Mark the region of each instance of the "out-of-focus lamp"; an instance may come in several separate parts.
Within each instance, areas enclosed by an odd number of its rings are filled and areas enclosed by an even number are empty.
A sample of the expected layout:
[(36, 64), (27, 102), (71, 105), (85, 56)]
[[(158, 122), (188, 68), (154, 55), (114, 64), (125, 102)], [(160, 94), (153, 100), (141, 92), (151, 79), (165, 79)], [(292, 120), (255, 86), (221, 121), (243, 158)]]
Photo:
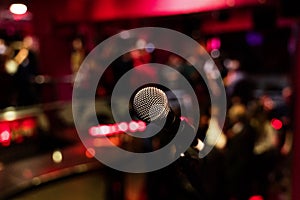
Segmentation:
[(25, 4), (19, 3), (14, 3), (12, 4), (11, 4), (9, 9), (11, 13), (18, 15), (22, 15), (26, 13), (27, 11), (27, 6)]

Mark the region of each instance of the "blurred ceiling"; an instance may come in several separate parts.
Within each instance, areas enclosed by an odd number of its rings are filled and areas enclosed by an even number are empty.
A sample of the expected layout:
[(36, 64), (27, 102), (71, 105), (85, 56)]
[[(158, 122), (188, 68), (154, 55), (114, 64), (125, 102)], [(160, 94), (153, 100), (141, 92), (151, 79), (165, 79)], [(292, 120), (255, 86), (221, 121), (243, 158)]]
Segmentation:
[(265, 1), (259, 0), (150, 0), (126, 0), (128, 1), (120, 0), (111, 0), (107, 1), (103, 0), (77, 0), (75, 4), (73, 0), (64, 0), (64, 5), (59, 9), (62, 9), (59, 15), (57, 15), (57, 20), (60, 21), (88, 20), (97, 21), (117, 19), (130, 18), (160, 16), (183, 14), (186, 14), (198, 12), (208, 11), (227, 8), (254, 5)]
[[(47, 0), (43, 1), (37, 0), (18, 0), (18, 2), (24, 3), (28, 6), (29, 12), (31, 12), (35, 18), (45, 17), (46, 16), (57, 22), (67, 23), (70, 22), (92, 22), (125, 19), (129, 19), (150, 17), (166, 16), (188, 14), (212, 11), (247, 7), (271, 5), (276, 6), (283, 4), (289, 5), (297, 0), (75, 0)], [(10, 3), (17, 2), (17, 0), (0, 1), (0, 17), (8, 11)], [(289, 7), (293, 8), (296, 6), (291, 6)]]
[(274, 0), (75, 0), (62, 0), (44, 1), (32, 0), (30, 2), (35, 11), (51, 10), (51, 14), (57, 22), (63, 22), (93, 21), (99, 21), (134, 18), (161, 16), (187, 14), (230, 8), (248, 6), (263, 4), (267, 4), (270, 2), (274, 2)]

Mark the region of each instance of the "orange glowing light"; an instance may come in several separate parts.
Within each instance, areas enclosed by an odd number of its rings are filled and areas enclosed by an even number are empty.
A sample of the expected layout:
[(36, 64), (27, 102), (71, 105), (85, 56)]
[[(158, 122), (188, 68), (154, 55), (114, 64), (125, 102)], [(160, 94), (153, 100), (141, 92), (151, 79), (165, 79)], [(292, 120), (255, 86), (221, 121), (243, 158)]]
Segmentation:
[(95, 155), (95, 150), (92, 148), (88, 148), (85, 152), (86, 157), (89, 158), (93, 158)]

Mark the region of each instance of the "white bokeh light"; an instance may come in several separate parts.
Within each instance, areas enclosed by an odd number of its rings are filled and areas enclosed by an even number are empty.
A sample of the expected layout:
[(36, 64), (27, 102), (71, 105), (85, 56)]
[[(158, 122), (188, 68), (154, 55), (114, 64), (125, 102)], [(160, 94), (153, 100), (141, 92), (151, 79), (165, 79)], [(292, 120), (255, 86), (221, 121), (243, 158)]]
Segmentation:
[(9, 9), (11, 13), (16, 14), (21, 14), (19, 15), (24, 14), (27, 12), (27, 6), (24, 4), (18, 3), (14, 3), (16, 4), (11, 4), (10, 8)]

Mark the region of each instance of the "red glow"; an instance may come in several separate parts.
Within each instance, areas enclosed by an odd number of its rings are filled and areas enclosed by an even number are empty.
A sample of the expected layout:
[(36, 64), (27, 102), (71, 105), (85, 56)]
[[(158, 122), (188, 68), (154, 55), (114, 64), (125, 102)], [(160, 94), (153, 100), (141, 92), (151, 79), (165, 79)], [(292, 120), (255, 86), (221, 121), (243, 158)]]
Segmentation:
[(110, 128), (110, 126), (106, 125), (102, 125), (101, 127), (100, 125), (100, 130), (101, 134), (106, 135), (110, 133), (111, 133)]
[(0, 143), (4, 146), (9, 146), (10, 144), (11, 136), (11, 132), (7, 130), (4, 131), (0, 133)]
[(138, 131), (142, 132), (146, 130), (146, 123), (142, 121), (139, 121), (138, 124)]
[(89, 134), (93, 136), (96, 136), (97, 134), (97, 127), (91, 127), (89, 130)]
[(95, 150), (92, 148), (88, 148), (85, 152), (86, 157), (89, 158), (93, 158), (95, 155)]
[(94, 126), (89, 129), (89, 134), (92, 136), (102, 136), (118, 134), (123, 133), (128, 131), (131, 132), (141, 132), (145, 131), (146, 127), (146, 123), (142, 121), (132, 121), (128, 123), (126, 122), (121, 122), (116, 124), (104, 125)]
[(207, 41), (207, 47), (206, 47), (208, 51), (214, 50), (215, 49), (219, 49), (221, 46), (221, 42), (220, 38), (214, 37), (216, 38), (212, 38)]
[(254, 195), (256, 196), (252, 196), (248, 199), (251, 200), (264, 200), (262, 196), (258, 195)]
[(6, 122), (2, 122), (4, 123), (0, 123), (0, 143), (4, 146), (8, 146), (10, 145), (11, 135), (9, 124)]
[(2, 122), (1, 124), (0, 122), (0, 133), (1, 131), (10, 130), (9, 125), (10, 124), (6, 122)]
[(183, 116), (182, 117), (181, 115), (180, 120), (183, 121), (189, 122), (189, 119), (187, 117)]
[(21, 135), (17, 135), (15, 139), (14, 137), (15, 142), (18, 143), (22, 143), (24, 141), (24, 137)]
[[(75, 4), (70, 0), (66, 0), (66, 3), (60, 7), (55, 14), (56, 19), (59, 21), (74, 21), (82, 19), (95, 21), (108, 20), (127, 18), (132, 18), (152, 16), (162, 16), (171, 15), (186, 14), (198, 12), (203, 12), (221, 9), (225, 9), (231, 7), (248, 6), (258, 4), (258, 0), (216, 0), (212, 1), (206, 0), (190, 0), (186, 1), (182, 0), (141, 0), (121, 1), (117, 0), (103, 1), (89, 1), (79, 0), (79, 3)], [(90, 9), (88, 13), (84, 12), (86, 9)]]
[(114, 125), (110, 125), (110, 131), (111, 133), (115, 133), (119, 132), (119, 129), (117, 124), (112, 124)]
[(271, 125), (274, 129), (279, 130), (281, 129), (283, 125), (281, 121), (278, 119), (275, 118), (271, 120)]
[(129, 130), (132, 132), (136, 132), (139, 128), (139, 124), (137, 122), (133, 121), (132, 120), (129, 124)]
[(27, 118), (25, 119), (16, 120), (10, 121), (4, 121), (0, 122), (0, 143), (4, 146), (9, 146), (12, 142), (19, 143), (23, 142), (25, 138), (30, 137), (34, 135), (36, 126), (36, 122), (34, 118)]
[(8, 141), (10, 138), (10, 132), (8, 131), (3, 131), (0, 135), (1, 140), (0, 138), (0, 140), (3, 141)]
[(12, 121), (8, 123), (10, 124), (9, 125), (11, 129), (18, 129), (20, 125), (19, 121)]
[(36, 126), (36, 123), (34, 119), (25, 119), (22, 123), (23, 130), (24, 129), (29, 130), (27, 129), (31, 130), (35, 128), (34, 127)]
[(119, 130), (124, 132), (128, 131), (128, 124), (126, 122), (122, 122), (118, 124), (118, 126)]

